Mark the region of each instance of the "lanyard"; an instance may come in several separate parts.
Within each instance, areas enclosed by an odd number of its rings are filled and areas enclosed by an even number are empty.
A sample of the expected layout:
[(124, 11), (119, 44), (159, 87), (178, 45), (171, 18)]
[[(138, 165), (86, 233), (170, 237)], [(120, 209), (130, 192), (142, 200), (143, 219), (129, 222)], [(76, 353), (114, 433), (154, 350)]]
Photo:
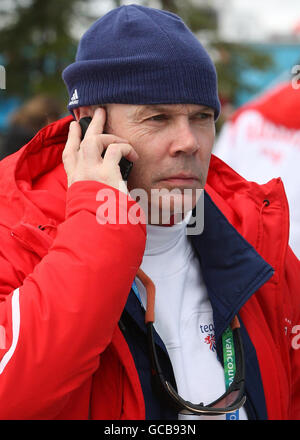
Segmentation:
[[(224, 369), (225, 381), (226, 389), (228, 389), (232, 382), (234, 378), (236, 370), (235, 354), (233, 336), (232, 330), (229, 326), (225, 331), (222, 336), (223, 349)], [(239, 410), (232, 413), (226, 414), (226, 420), (239, 420)]]
[[(235, 353), (234, 347), (233, 334), (230, 325), (225, 331), (222, 336), (223, 353), (224, 365), (224, 371), (226, 390), (228, 389), (234, 379), (235, 374), (236, 370)], [(227, 414), (226, 415), (226, 420), (239, 420), (239, 410), (235, 410), (237, 411)], [(134, 279), (132, 286), (134, 292), (141, 304), (142, 304), (138, 288)]]

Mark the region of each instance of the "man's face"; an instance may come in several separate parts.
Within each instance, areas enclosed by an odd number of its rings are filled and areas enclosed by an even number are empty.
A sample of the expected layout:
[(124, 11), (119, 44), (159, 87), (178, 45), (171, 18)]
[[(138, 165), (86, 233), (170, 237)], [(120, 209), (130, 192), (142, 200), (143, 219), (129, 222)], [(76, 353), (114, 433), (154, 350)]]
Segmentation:
[[(107, 131), (128, 140), (140, 158), (135, 162), (128, 180), (128, 190), (141, 189), (147, 192), (149, 209), (162, 208), (161, 199), (158, 206), (151, 196), (154, 190), (160, 191), (164, 189), (170, 191), (176, 189), (178, 194), (171, 198), (171, 215), (181, 206), (183, 211), (191, 210), (195, 205), (197, 200), (206, 181), (215, 134), (214, 110), (204, 106), (191, 104), (153, 105), (139, 105), (107, 104), (108, 124)], [(186, 202), (187, 209), (182, 206)]]

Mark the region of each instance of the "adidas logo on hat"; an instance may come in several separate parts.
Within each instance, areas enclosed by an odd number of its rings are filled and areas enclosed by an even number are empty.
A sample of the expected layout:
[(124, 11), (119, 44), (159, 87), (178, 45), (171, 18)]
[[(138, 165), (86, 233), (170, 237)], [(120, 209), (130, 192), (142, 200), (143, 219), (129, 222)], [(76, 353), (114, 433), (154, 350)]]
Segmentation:
[(79, 101), (78, 92), (77, 94), (77, 89), (75, 89), (70, 101), (68, 105), (77, 105)]

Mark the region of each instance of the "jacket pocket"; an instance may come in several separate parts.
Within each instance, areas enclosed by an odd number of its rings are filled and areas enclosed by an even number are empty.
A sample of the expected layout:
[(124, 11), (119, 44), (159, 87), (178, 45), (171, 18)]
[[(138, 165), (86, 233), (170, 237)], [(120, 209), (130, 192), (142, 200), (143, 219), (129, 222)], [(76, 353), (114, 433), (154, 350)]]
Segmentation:
[(20, 222), (11, 229), (11, 236), (17, 240), (24, 248), (33, 252), (37, 254), (41, 259), (47, 254), (49, 249), (53, 242), (54, 237), (56, 234), (56, 225), (49, 224), (45, 225), (39, 225), (35, 226), (28, 223)]

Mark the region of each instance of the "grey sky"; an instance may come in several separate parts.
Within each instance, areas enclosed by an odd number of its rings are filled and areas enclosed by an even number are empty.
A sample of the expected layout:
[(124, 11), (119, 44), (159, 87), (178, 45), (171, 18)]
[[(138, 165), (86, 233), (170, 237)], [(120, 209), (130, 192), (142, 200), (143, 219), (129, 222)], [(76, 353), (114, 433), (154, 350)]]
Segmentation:
[[(221, 31), (229, 38), (238, 38), (263, 39), (272, 34), (287, 34), (291, 33), (297, 22), (300, 23), (300, 0), (253, 0), (249, 1), (245, 0), (192, 0), (196, 4), (203, 4), (214, 5), (219, 12)], [(97, 1), (92, 2), (92, 11), (99, 16), (105, 13), (113, 7), (113, 2), (110, 0), (102, 0), (101, 2)], [(143, 3), (139, 0), (123, 0), (122, 4)], [(156, 0), (152, 0), (150, 4), (154, 7), (158, 7), (160, 3)]]
[[(245, 23), (249, 22), (249, 27), (251, 21), (253, 32), (254, 34), (256, 32), (262, 36), (271, 34), (286, 34), (291, 33), (296, 24), (300, 22), (300, 0), (253, 0), (249, 1), (241, 0), (212, 0), (231, 17), (236, 17), (231, 21), (238, 25), (240, 20)], [(231, 22), (228, 19), (228, 24)]]

